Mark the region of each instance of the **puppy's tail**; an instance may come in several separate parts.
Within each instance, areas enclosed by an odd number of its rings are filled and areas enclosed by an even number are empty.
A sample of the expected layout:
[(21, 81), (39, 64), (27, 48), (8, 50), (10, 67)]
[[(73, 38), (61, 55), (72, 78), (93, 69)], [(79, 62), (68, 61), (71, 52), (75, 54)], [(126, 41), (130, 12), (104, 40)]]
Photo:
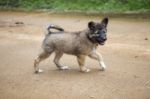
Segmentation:
[(59, 31), (64, 31), (64, 29), (56, 25), (49, 25), (47, 29), (48, 30), (48, 34), (51, 34), (52, 33), (51, 29), (55, 29)]

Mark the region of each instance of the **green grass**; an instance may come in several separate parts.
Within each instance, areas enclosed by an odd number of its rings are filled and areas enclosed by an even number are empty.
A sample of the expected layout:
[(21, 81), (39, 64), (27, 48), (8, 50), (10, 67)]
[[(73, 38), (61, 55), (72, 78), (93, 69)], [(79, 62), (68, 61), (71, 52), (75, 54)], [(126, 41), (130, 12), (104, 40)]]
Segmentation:
[(122, 12), (120, 13), (129, 12), (145, 12), (149, 13), (150, 11), (150, 0), (0, 0), (0, 8), (15, 8), (29, 10), (40, 10), (45, 9), (53, 11), (68, 11), (72, 12), (76, 11), (91, 12), (113, 12)]

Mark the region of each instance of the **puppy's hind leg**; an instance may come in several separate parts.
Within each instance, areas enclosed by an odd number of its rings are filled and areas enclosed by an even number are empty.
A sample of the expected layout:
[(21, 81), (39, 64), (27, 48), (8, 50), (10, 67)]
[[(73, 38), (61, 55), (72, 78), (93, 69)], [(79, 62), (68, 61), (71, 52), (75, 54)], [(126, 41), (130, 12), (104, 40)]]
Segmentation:
[(77, 55), (77, 60), (79, 64), (81, 72), (89, 72), (91, 70), (87, 68), (84, 66), (85, 59), (85, 55), (79, 55), (78, 57)]
[(43, 52), (39, 54), (39, 56), (35, 59), (34, 64), (35, 73), (39, 73), (43, 71), (44, 70), (39, 69), (39, 63), (43, 60), (49, 57), (52, 52), (51, 53), (44, 51)]
[(56, 50), (55, 55), (54, 62), (56, 65), (60, 70), (64, 70), (68, 69), (68, 66), (63, 66), (65, 65), (60, 64), (60, 62), (59, 62), (61, 57), (63, 56), (63, 52), (57, 51)]

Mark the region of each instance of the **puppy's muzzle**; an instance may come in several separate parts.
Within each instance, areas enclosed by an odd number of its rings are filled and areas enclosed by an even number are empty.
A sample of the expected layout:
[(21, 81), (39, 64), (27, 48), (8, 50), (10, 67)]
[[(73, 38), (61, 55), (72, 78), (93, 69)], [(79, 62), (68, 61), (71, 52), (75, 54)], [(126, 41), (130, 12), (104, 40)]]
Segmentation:
[(101, 45), (104, 45), (106, 40), (107, 40), (106, 35), (100, 35), (96, 37), (96, 41)]

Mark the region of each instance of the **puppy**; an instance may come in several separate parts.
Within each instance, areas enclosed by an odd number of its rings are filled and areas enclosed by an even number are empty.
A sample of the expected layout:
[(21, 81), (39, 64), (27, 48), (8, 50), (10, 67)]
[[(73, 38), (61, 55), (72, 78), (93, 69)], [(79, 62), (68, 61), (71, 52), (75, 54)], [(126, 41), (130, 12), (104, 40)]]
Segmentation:
[[(101, 70), (105, 70), (106, 67), (103, 61), (101, 54), (96, 51), (98, 45), (104, 45), (106, 40), (107, 40), (106, 32), (107, 32), (108, 19), (106, 16), (101, 22), (97, 22), (97, 23), (92, 21), (88, 23), (88, 28), (85, 30), (77, 32), (74, 32), (72, 33), (64, 31), (64, 29), (58, 26), (50, 25), (48, 28), (48, 33), (43, 41), (42, 46), (43, 51), (39, 55), (36, 59), (35, 58), (34, 65), (35, 73), (43, 72), (41, 71), (43, 70), (39, 69), (39, 63), (43, 60), (47, 58), (54, 52), (55, 52), (55, 55), (54, 62), (58, 68), (59, 69), (61, 70), (68, 69), (68, 66), (62, 65), (59, 61), (62, 56), (64, 53), (73, 55), (77, 56), (77, 60), (79, 64), (80, 70), (82, 72), (89, 72), (90, 70), (84, 66), (85, 58), (87, 56), (98, 61), (101, 67)], [(55, 29), (59, 31), (57, 32), (52, 32), (51, 29)]]

